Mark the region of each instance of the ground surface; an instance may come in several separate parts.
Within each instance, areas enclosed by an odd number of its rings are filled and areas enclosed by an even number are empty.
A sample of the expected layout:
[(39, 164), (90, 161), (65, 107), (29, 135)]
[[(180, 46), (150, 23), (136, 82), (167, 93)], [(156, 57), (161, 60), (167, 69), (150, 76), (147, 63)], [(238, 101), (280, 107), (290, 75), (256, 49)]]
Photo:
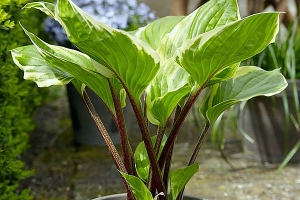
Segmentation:
[[(38, 125), (35, 131), (31, 133), (31, 148), (26, 152), (22, 158), (27, 162), (29, 168), (35, 170), (35, 175), (26, 181), (22, 187), (30, 188), (36, 199), (77, 200), (84, 200), (114, 193), (123, 192), (122, 182), (111, 160), (104, 147), (82, 146), (76, 148), (73, 144), (73, 134), (69, 114), (67, 98), (63, 97), (44, 105), (38, 110), (35, 116)], [(263, 200), (276, 199), (296, 200), (300, 198), (300, 165), (288, 165), (281, 174), (276, 173), (277, 165), (263, 165), (247, 160), (241, 150), (239, 140), (232, 140), (227, 144), (226, 153), (228, 157), (236, 169), (231, 169), (220, 156), (219, 152), (211, 149), (208, 144), (202, 151), (197, 161), (200, 163), (200, 170), (188, 185), (186, 189), (186, 193), (191, 195), (200, 196), (210, 199), (252, 199)], [(187, 161), (187, 156), (191, 150), (197, 134), (189, 131), (189, 127), (184, 127), (190, 133), (184, 136), (185, 142), (180, 142), (176, 147), (177, 151), (174, 157), (174, 167), (184, 166)]]

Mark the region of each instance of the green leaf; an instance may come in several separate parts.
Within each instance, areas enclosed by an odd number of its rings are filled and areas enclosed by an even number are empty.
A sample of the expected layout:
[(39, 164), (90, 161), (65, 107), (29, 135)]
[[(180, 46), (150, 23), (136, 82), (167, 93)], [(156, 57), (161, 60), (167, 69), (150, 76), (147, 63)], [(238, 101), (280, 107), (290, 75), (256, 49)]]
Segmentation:
[(214, 85), (211, 92), (209, 96), (202, 105), (201, 109), (200, 109), (202, 113), (210, 123), (214, 123), (218, 116), (228, 108), (233, 105), (239, 102), (247, 100), (256, 96), (270, 96), (279, 93), (286, 88), (287, 84), (285, 79), (278, 69), (271, 71), (265, 71), (257, 67), (251, 66), (242, 66), (244, 67), (239, 67), (234, 77), (230, 79), (219, 84)]
[(10, 15), (6, 12), (5, 11), (3, 8), (0, 8), (0, 23), (6, 22), (5, 21), (10, 19), (11, 17), (11, 15)]
[(283, 161), (281, 162), (279, 167), (278, 168), (278, 172), (281, 172), (283, 169), (289, 162), (298, 151), (300, 148), (300, 138), (295, 145), (293, 147), (288, 153), (285, 157)]
[(120, 172), (121, 174), (125, 179), (129, 185), (133, 194), (135, 198), (135, 199), (140, 200), (153, 200), (152, 194), (143, 182), (142, 180), (137, 177), (131, 175), (125, 174), (127, 173)]
[(110, 109), (112, 113), (115, 113), (112, 97), (110, 89), (107, 78), (103, 76), (98, 72), (97, 67), (95, 67), (94, 63), (90, 57), (78, 51), (48, 44), (40, 39), (36, 36), (23, 28), (25, 32), (29, 37), (34, 45), (41, 56), (48, 63), (48, 65), (59, 71), (62, 71), (70, 75), (74, 78), (78, 80), (83, 83), (91, 89), (102, 99), (106, 106)]
[(278, 32), (279, 26), (279, 13), (264, 13), (260, 14), (257, 14), (215, 29), (205, 33), (185, 42), (183, 46), (177, 51), (176, 60), (191, 76), (198, 85), (201, 86), (209, 81), (215, 75), (229, 66), (251, 57), (260, 52), (269, 44), (274, 41), (275, 37)]
[(37, 50), (33, 44), (28, 46), (20, 47), (12, 50), (11, 52), (14, 63), (22, 70), (24, 71), (24, 79), (34, 81), (40, 87), (47, 87), (53, 85), (64, 85), (70, 82), (73, 78), (71, 75), (64, 72), (56, 69), (52, 67), (42, 58)]
[(8, 21), (4, 21), (6, 22), (3, 24), (4, 27), (9, 28), (10, 28), (10, 29), (14, 27), (15, 25), (14, 21), (6, 20)]
[(165, 38), (163, 38), (161, 47), (158, 50), (160, 54), (166, 59), (174, 55), (175, 51), (187, 40), (195, 37), (205, 32), (212, 30), (217, 27), (225, 25), (240, 19), (240, 17), (237, 2), (236, 0), (211, 0), (205, 4), (186, 17), (177, 24), (169, 34), (167, 34)]
[(199, 170), (199, 164), (196, 163), (194, 164), (184, 168), (173, 171), (170, 175), (170, 195), (168, 199), (171, 200), (172, 200), (176, 199), (177, 195), (181, 192), (188, 182)]
[[(134, 154), (134, 158), (138, 175), (144, 182), (147, 182), (148, 180), (149, 171), (150, 167), (150, 162), (148, 156), (148, 155), (144, 142), (141, 142), (137, 147)], [(161, 144), (159, 151), (158, 157), (159, 157), (164, 146), (166, 141), (166, 137), (164, 137)], [(154, 145), (156, 140), (156, 136), (152, 136), (151, 139), (152, 145)]]
[(163, 126), (167, 123), (167, 119), (169, 118), (173, 111), (181, 100), (190, 92), (191, 88), (188, 84), (188, 80), (189, 74), (175, 63), (172, 59), (168, 59), (167, 61), (163, 62), (162, 67), (158, 73), (149, 86), (146, 91), (147, 93), (146, 100), (147, 116), (150, 122), (156, 125)]
[(154, 21), (146, 26), (141, 28), (136, 31), (134, 35), (139, 38), (148, 43), (152, 48), (156, 50), (161, 44), (161, 42), (162, 38), (174, 28), (174, 26), (178, 24), (184, 17), (185, 16), (167, 16), (162, 18), (161, 18)]
[(240, 62), (238, 63), (236, 63), (226, 68), (219, 72), (214, 76), (210, 79), (206, 86), (206, 87), (219, 83), (228, 79), (232, 77), (233, 77), (236, 72), (236, 71), (240, 64)]
[(45, 2), (31, 2), (33, 3), (28, 3), (23, 7), (26, 8), (34, 8), (39, 10), (43, 12), (49, 16), (53, 18), (55, 17), (55, 5), (51, 3)]
[(75, 88), (79, 93), (80, 94), (82, 95), (85, 88), (85, 84), (83, 84), (80, 80), (76, 79), (74, 79), (73, 78), (72, 83)]
[(159, 65), (160, 59), (158, 55), (148, 44), (124, 31), (116, 29), (94, 20), (74, 4), (67, 0), (59, 0), (56, 6), (56, 20), (58, 20), (64, 28), (71, 42), (77, 46), (80, 50), (88, 55), (96, 61), (112, 71), (121, 82), (137, 101), (138, 101), (145, 89), (156, 74), (159, 69)]
[[(157, 75), (147, 89), (147, 97), (146, 101), (147, 105), (147, 116), (150, 122), (156, 125), (164, 126), (177, 104), (190, 92), (191, 88), (188, 82), (189, 74), (176, 63), (173, 60), (172, 56), (177, 48), (181, 46), (184, 40), (192, 38), (202, 33), (239, 19), (238, 8), (236, 2), (232, 0), (228, 1), (223, 0), (221, 1), (212, 0), (188, 16), (183, 19), (178, 17), (171, 17), (160, 19), (137, 31), (136, 35), (140, 37), (152, 45), (153, 48), (158, 48), (158, 51), (165, 60), (161, 62), (161, 68)], [(219, 74), (210, 84), (222, 81), (231, 77), (234, 73), (237, 66), (233, 65), (230, 69)], [(168, 26), (162, 25), (163, 24), (168, 24)]]

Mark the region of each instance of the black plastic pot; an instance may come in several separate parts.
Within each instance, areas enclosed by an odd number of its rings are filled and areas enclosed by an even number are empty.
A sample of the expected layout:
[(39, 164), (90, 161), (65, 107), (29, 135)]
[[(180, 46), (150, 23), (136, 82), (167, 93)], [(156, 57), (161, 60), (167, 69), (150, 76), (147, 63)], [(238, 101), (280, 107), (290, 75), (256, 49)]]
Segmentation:
[[(100, 197), (93, 200), (124, 200), (128, 199), (125, 197), (127, 197), (126, 193), (122, 193), (124, 194), (119, 194), (111, 195), (103, 197)], [(183, 200), (205, 200), (202, 198), (196, 197), (185, 195), (184, 194)]]
[[(277, 94), (273, 98), (267, 97), (257, 97), (248, 101), (244, 109), (240, 118), (240, 124), (243, 130), (255, 141), (251, 142), (244, 138), (243, 141), (245, 153), (247, 158), (264, 163), (278, 163), (282, 162), (286, 155), (300, 138), (300, 133), (296, 129), (291, 120), (289, 121), (290, 127), (289, 131), (287, 133), (285, 129), (286, 120), (285, 122), (284, 108), (282, 100), (282, 94)], [(294, 106), (290, 83), (286, 90), (290, 111), (295, 117), (296, 113)], [(300, 150), (293, 156), (290, 162), (300, 162)], [(298, 80), (297, 84), (300, 89), (300, 83)]]

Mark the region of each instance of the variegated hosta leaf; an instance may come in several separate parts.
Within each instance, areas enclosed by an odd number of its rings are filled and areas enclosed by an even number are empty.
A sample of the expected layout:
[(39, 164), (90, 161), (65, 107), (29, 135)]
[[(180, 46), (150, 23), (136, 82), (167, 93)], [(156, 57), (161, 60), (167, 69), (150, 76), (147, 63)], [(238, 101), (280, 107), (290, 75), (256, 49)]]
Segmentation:
[[(152, 45), (154, 49), (160, 48), (157, 50), (166, 61), (162, 62), (161, 67), (162, 68), (147, 90), (147, 115), (149, 120), (156, 125), (164, 126), (167, 120), (178, 103), (189, 93), (190, 87), (187, 82), (188, 73), (184, 70), (180, 69), (179, 65), (173, 63), (172, 58), (168, 59), (168, 58), (172, 56), (177, 48), (181, 46), (184, 41), (212, 29), (239, 19), (239, 14), (237, 5), (235, 0), (226, 1), (224, 0), (218, 1), (212, 0), (193, 13), (183, 19), (178, 17), (170, 17), (159, 19), (138, 31), (137, 31), (136, 35), (140, 37)], [(211, 81), (211, 84), (225, 80), (231, 77), (234, 73), (237, 66), (232, 66), (231, 69), (219, 74), (215, 79)], [(169, 56), (164, 56), (166, 52)], [(164, 24), (168, 24), (168, 26), (164, 26)]]
[(202, 105), (201, 109), (200, 109), (202, 113), (210, 123), (214, 123), (214, 122), (218, 117), (221, 113), (231, 106), (239, 102), (247, 100), (256, 96), (269, 96), (274, 95), (282, 91), (287, 87), (287, 83), (283, 75), (281, 74), (279, 69), (271, 71), (265, 71), (260, 68), (252, 66), (242, 66), (244, 67), (239, 67), (234, 77), (230, 79), (219, 84), (214, 85), (211, 93)]
[[(209, 31), (213, 29), (230, 23), (240, 19), (240, 17), (237, 2), (236, 0), (211, 0), (199, 8), (179, 22), (173, 29), (170, 33), (166, 35), (163, 39), (161, 46), (158, 51), (162, 57), (166, 59), (174, 55), (175, 51), (187, 40), (195, 37), (205, 32)], [(152, 36), (146, 35), (150, 38)]]
[(58, 0), (56, 7), (55, 14), (56, 20), (58, 20), (64, 28), (71, 42), (77, 46), (80, 50), (115, 73), (117, 77), (126, 87), (135, 99), (137, 102), (145, 89), (156, 74), (159, 69), (159, 65), (160, 59), (157, 53), (145, 42), (135, 37), (124, 31), (115, 29), (102, 23), (96, 21), (89, 16), (74, 4), (67, 0)]
[(158, 73), (149, 86), (146, 91), (147, 93), (146, 100), (147, 116), (150, 122), (156, 125), (163, 126), (166, 124), (167, 120), (182, 98), (190, 92), (191, 88), (188, 84), (188, 80), (189, 74), (184, 70), (177, 65), (172, 59), (169, 59), (163, 63), (163, 67)]
[(35, 8), (43, 12), (49, 16), (53, 18), (55, 17), (54, 15), (55, 9), (55, 5), (51, 3), (45, 2), (35, 2), (31, 3), (27, 3), (24, 7), (25, 8)]
[(181, 48), (177, 51), (176, 60), (191, 76), (196, 83), (200, 86), (207, 83), (216, 74), (227, 67), (251, 57), (260, 52), (269, 44), (274, 41), (275, 37), (278, 32), (279, 26), (279, 13), (263, 13), (261, 14), (257, 14), (215, 29), (190, 40), (187, 40)]
[(39, 53), (34, 45), (30, 45), (28, 46), (20, 47), (12, 50), (11, 52), (14, 63), (22, 70), (24, 71), (24, 79), (34, 81), (40, 87), (46, 87), (54, 85), (64, 85), (70, 82), (73, 78), (71, 75), (59, 70), (52, 67), (43, 59)]
[(50, 66), (60, 71), (70, 74), (73, 78), (77, 79), (84, 84), (94, 91), (103, 101), (108, 107), (114, 114), (114, 107), (110, 90), (107, 78), (103, 76), (99, 73), (97, 73), (97, 69), (93, 63), (89, 56), (75, 50), (69, 49), (63, 47), (51, 45), (43, 41), (33, 34), (24, 29), (25, 32), (29, 37), (34, 45), (41, 56), (48, 64)]
[(177, 25), (183, 18), (184, 20), (184, 16), (167, 16), (162, 18), (161, 18), (154, 21), (146, 26), (141, 28), (136, 31), (134, 35), (139, 38), (148, 43), (152, 48), (156, 50), (161, 44), (162, 38), (173, 29), (175, 25)]

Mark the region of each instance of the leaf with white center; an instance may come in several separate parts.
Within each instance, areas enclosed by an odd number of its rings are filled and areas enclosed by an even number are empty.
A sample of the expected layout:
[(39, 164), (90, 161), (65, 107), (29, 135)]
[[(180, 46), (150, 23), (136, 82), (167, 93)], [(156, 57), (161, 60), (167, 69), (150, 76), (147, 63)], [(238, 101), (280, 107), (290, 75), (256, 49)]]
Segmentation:
[(40, 87), (48, 87), (54, 85), (64, 85), (70, 82), (74, 78), (70, 74), (64, 73), (64, 72), (51, 67), (41, 56), (34, 45), (30, 45), (28, 46), (20, 47), (12, 50), (11, 52), (14, 63), (22, 70), (24, 71), (24, 79), (34, 81)]
[(175, 170), (170, 174), (170, 194), (168, 200), (172, 200), (176, 199), (176, 198), (181, 191), (186, 185), (191, 178), (199, 171), (199, 164), (196, 163), (187, 167)]
[(157, 53), (145, 42), (135, 37), (124, 31), (116, 29), (96, 21), (85, 13), (73, 3), (67, 0), (58, 0), (55, 12), (55, 17), (65, 30), (71, 42), (79, 48), (80, 50), (88, 55), (96, 61), (111, 70), (131, 94), (136, 101), (138, 101), (140, 97), (159, 69), (159, 65), (160, 59)]
[(113, 103), (110, 89), (107, 78), (101, 75), (94, 66), (92, 61), (89, 56), (75, 50), (69, 49), (63, 47), (51, 45), (46, 43), (33, 34), (23, 28), (25, 32), (29, 37), (39, 53), (46, 62), (53, 68), (63, 72), (69, 74), (74, 78), (77, 79), (84, 84), (94, 91), (103, 101), (108, 108), (114, 113), (114, 107)]
[(251, 57), (262, 51), (267, 45), (274, 41), (275, 37), (278, 32), (279, 26), (279, 13), (262, 13), (254, 15), (248, 17), (205, 33), (185, 42), (183, 46), (177, 51), (176, 60), (191, 76), (196, 83), (200, 86), (204, 85), (218, 73), (229, 66)]
[(173, 29), (175, 25), (177, 25), (183, 18), (184, 20), (184, 16), (167, 16), (162, 18), (161, 18), (154, 21), (149, 24), (148, 25), (137, 30), (134, 35), (139, 38), (148, 43), (152, 48), (156, 50), (161, 44), (162, 38)]
[(34, 8), (39, 10), (43, 12), (49, 16), (53, 18), (54, 18), (55, 6), (54, 4), (46, 2), (31, 2), (33, 3), (28, 3), (23, 7), (26, 8)]
[(189, 75), (186, 71), (179, 67), (177, 63), (175, 63), (172, 59), (168, 59), (168, 60), (162, 63), (163, 68), (161, 68), (157, 75), (153, 80), (149, 86), (146, 91), (147, 93), (146, 100), (147, 116), (150, 122), (156, 125), (164, 126), (169, 118), (173, 111), (181, 100), (184, 97), (190, 92), (191, 88), (188, 84), (188, 79)]
[(217, 27), (225, 25), (240, 19), (240, 17), (237, 2), (236, 0), (210, 0), (205, 4), (200, 7), (192, 13), (179, 22), (173, 29), (163, 40), (161, 46), (158, 50), (159, 54), (166, 59), (174, 55), (177, 49), (187, 40), (195, 37), (205, 32), (212, 30)]
[[(174, 54), (175, 50), (182, 45), (183, 41), (194, 37), (202, 33), (237, 20), (240, 18), (236, 1), (234, 0), (227, 1), (223, 0), (220, 1), (212, 0), (188, 16), (183, 19), (178, 17), (163, 18), (152, 23), (138, 31), (137, 31), (136, 35), (140, 37), (152, 45), (154, 49), (159, 47), (158, 51), (167, 61), (162, 62), (161, 69), (158, 74), (147, 89), (147, 97), (146, 101), (147, 105), (147, 116), (150, 122), (157, 125), (164, 126), (174, 109), (182, 99), (185, 96), (190, 92), (191, 87), (187, 84), (189, 75), (185, 70), (180, 69), (180, 66), (173, 62), (173, 58), (167, 59)], [(232, 66), (229, 71), (224, 70), (224, 73), (220, 73), (215, 79), (211, 81), (211, 84), (225, 80), (232, 76), (237, 66)], [(161, 25), (163, 24), (168, 24), (168, 26)], [(164, 57), (166, 53), (168, 55)]]
[[(55, 5), (50, 3), (44, 2), (34, 2), (32, 3), (27, 3), (24, 8), (34, 8), (40, 10), (49, 16), (53, 18), (55, 18)], [(100, 73), (104, 76), (110, 78), (114, 77), (114, 73), (109, 69), (102, 64), (98, 63), (98, 62), (91, 59), (91, 62), (92, 60), (94, 66), (97, 70)]]
[(230, 79), (219, 84), (214, 85), (210, 95), (201, 106), (200, 110), (202, 113), (210, 123), (214, 123), (218, 116), (228, 108), (233, 105), (239, 102), (248, 100), (251, 98), (258, 96), (271, 96), (281, 92), (287, 87), (287, 83), (283, 75), (281, 74), (279, 69), (271, 71), (265, 71), (260, 68), (252, 66), (242, 66), (244, 67), (239, 67), (234, 77)]

